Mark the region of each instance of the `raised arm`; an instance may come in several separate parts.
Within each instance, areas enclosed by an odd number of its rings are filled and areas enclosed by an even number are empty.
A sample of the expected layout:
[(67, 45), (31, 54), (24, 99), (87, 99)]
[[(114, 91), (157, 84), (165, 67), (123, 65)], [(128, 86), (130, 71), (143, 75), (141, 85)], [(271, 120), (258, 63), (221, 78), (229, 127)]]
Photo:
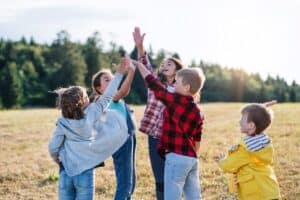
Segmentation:
[(135, 45), (138, 51), (138, 60), (143, 63), (146, 67), (146, 68), (152, 72), (154, 72), (154, 70), (150, 62), (149, 58), (144, 49), (143, 43), (145, 35), (145, 33), (141, 34), (140, 28), (139, 27), (135, 27), (133, 34), (133, 38), (135, 43)]
[(144, 80), (149, 74), (151, 74), (150, 70), (148, 70), (144, 64), (136, 61), (134, 60), (132, 60), (132, 62), (138, 69), (140, 73)]
[(121, 87), (116, 94), (113, 99), (115, 101), (117, 101), (124, 97), (125, 97), (129, 94), (131, 87), (132, 82), (134, 77), (136, 67), (132, 64), (130, 59), (127, 55), (123, 60), (122, 58), (121, 65), (123, 62), (123, 65), (129, 66), (128, 69), (128, 73), (126, 78), (122, 84)]
[(134, 30), (133, 34), (133, 38), (135, 43), (135, 45), (138, 51), (138, 58), (140, 58), (140, 57), (145, 55), (145, 53), (143, 43), (145, 35), (145, 33), (141, 34), (140, 28), (139, 27), (135, 27)]

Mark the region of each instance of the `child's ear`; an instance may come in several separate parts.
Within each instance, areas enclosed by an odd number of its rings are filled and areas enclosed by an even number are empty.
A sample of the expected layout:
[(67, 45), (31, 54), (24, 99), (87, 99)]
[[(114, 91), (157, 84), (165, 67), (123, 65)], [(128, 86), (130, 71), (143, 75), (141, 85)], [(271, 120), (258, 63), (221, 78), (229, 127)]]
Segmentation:
[(256, 130), (256, 126), (254, 122), (250, 122), (249, 125), (252, 130)]
[(189, 93), (190, 91), (190, 84), (185, 84), (187, 85), (184, 85), (185, 92)]

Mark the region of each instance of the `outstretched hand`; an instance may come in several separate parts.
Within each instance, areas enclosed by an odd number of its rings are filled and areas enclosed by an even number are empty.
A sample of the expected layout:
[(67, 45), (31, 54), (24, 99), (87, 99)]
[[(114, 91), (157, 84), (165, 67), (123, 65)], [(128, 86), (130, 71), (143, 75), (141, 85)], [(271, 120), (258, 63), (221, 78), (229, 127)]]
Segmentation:
[(133, 63), (131, 58), (127, 55), (126, 54), (124, 58), (126, 62), (126, 63), (129, 67), (129, 70), (131, 70), (135, 71), (136, 69), (136, 67)]
[(116, 70), (118, 73), (125, 74), (128, 70), (129, 65), (127, 60), (125, 59), (127, 58), (121, 58), (121, 61), (119, 65), (117, 66), (116, 64), (112, 64), (115, 69), (116, 67)]
[(144, 64), (136, 60), (131, 59), (131, 62), (136, 68), (141, 67), (145, 67)]
[(148, 70), (144, 64), (135, 60), (131, 60), (132, 63), (134, 63), (132, 64), (136, 66), (136, 69), (137, 67), (143, 78), (144, 78), (148, 75), (152, 73)]
[(141, 34), (140, 28), (139, 27), (135, 27), (134, 29), (133, 36), (134, 41), (137, 48), (143, 48), (143, 43), (145, 35), (145, 33)]

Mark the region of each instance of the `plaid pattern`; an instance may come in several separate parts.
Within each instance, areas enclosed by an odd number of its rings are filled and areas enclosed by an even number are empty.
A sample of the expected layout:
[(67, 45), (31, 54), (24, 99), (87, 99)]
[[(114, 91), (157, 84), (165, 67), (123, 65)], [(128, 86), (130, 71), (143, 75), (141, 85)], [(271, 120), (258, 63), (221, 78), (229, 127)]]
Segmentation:
[(162, 84), (152, 75), (148, 75), (145, 79), (147, 83), (149, 88), (154, 91), (156, 98), (163, 102), (166, 107), (163, 113), (164, 120), (163, 123), (163, 131), (158, 147), (159, 155), (164, 156), (166, 152), (171, 152), (176, 153), (182, 155), (193, 157), (197, 157), (196, 153), (194, 149), (196, 141), (200, 142), (201, 140), (203, 120), (203, 116), (201, 113), (200, 109), (191, 96), (184, 96), (179, 94), (173, 93), (168, 92)]
[[(156, 99), (154, 92), (149, 89), (148, 90), (147, 104), (146, 106), (143, 118), (142, 118), (139, 130), (144, 133), (150, 135), (155, 138), (160, 138), (162, 134), (163, 114), (163, 112), (165, 108), (164, 104), (160, 101)], [(146, 54), (139, 58), (139, 61), (143, 63), (147, 68), (149, 70), (153, 73), (153, 69), (149, 61), (147, 54)]]

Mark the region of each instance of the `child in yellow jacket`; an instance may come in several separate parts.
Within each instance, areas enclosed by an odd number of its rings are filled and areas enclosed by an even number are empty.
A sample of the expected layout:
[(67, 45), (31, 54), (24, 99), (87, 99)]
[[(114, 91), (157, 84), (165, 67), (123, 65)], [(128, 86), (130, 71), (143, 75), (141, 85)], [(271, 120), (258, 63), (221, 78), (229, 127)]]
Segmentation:
[(219, 156), (219, 165), (223, 170), (225, 172), (230, 173), (236, 178), (231, 178), (230, 183), (230, 190), (234, 190), (234, 185), (237, 190), (239, 200), (270, 200), (281, 199), (278, 182), (277, 181), (276, 176), (272, 167), (273, 157), (273, 152), (274, 150), (271, 141), (264, 131), (271, 123), (272, 117), (271, 111), (266, 107), (274, 103), (266, 104), (250, 104), (242, 109), (240, 124), (241, 132), (247, 135), (236, 145), (229, 150), (227, 157), (223, 156)]

